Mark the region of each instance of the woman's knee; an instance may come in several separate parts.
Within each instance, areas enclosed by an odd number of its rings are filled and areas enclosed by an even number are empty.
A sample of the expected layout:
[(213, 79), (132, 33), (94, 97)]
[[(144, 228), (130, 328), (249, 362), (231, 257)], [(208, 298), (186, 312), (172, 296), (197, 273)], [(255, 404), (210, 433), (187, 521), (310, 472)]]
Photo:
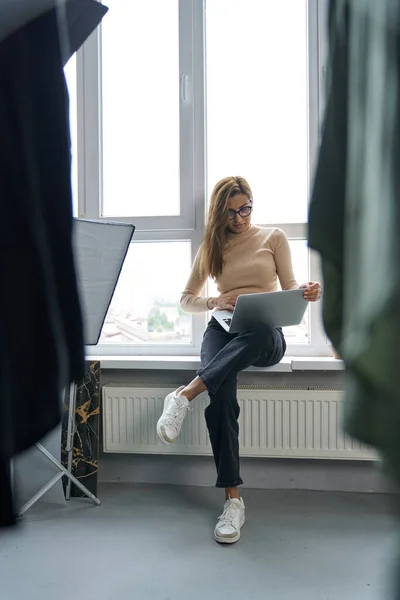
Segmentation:
[(264, 331), (264, 336), (261, 341), (259, 347), (261, 351), (258, 360), (252, 364), (258, 367), (268, 367), (279, 363), (285, 355), (286, 349), (286, 342), (281, 330), (273, 328), (269, 331)]

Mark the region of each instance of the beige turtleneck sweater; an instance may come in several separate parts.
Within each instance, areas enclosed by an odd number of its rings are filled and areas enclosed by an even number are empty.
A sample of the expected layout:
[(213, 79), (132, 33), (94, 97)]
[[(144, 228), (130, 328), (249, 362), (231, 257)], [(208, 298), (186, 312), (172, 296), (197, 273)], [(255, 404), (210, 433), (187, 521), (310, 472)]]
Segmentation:
[[(285, 234), (281, 229), (261, 228), (253, 225), (243, 233), (229, 234), (224, 254), (224, 266), (221, 275), (216, 279), (217, 287), (221, 297), (225, 297), (242, 294), (278, 291), (278, 279), (283, 290), (297, 289), (299, 287), (294, 277), (289, 244)], [(181, 307), (185, 312), (192, 313), (208, 311), (207, 302), (210, 298), (199, 295), (208, 277), (201, 277), (199, 270), (199, 252), (194, 262), (191, 274), (181, 298)]]

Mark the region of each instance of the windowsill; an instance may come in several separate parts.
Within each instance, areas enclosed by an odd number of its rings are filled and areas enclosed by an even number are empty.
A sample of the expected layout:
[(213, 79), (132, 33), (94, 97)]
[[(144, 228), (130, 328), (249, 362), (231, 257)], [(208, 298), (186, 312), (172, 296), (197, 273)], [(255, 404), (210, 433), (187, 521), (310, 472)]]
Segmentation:
[(323, 371), (327, 370), (334, 371), (344, 371), (345, 369), (344, 363), (342, 360), (331, 357), (292, 357), (292, 371)]
[[(200, 358), (197, 356), (88, 356), (86, 360), (99, 360), (101, 364), (101, 369), (122, 370), (128, 369), (135, 370), (191, 370), (196, 371), (200, 366)], [(284, 357), (280, 363), (272, 367), (250, 367), (245, 371), (262, 372), (284, 372), (307, 371), (340, 371), (344, 370), (344, 365), (343, 361), (330, 357)]]

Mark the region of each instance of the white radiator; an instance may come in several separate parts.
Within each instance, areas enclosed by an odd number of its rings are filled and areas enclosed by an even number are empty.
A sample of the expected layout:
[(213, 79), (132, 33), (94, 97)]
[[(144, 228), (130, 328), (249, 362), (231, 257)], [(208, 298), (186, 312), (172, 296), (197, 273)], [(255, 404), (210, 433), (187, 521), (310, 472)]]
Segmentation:
[[(240, 409), (240, 451), (242, 457), (284, 457), (338, 459), (375, 459), (374, 453), (344, 433), (342, 427), (344, 396), (343, 391), (326, 388), (286, 389), (272, 388), (266, 389), (246, 387), (238, 390)], [(204, 411), (209, 399), (204, 393), (193, 403), (194, 411), (189, 413), (184, 423), (178, 443), (166, 446), (159, 441), (156, 434), (156, 422), (161, 414), (165, 395), (173, 389), (162, 387), (105, 387), (103, 389), (103, 405), (104, 451), (112, 453), (144, 453), (194, 455), (211, 455), (211, 449), (204, 417)]]

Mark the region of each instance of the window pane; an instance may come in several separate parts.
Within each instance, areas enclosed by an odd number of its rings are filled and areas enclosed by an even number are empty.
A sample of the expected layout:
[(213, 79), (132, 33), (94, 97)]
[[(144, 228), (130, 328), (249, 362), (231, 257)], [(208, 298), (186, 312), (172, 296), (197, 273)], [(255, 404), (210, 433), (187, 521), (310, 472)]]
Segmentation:
[(100, 343), (130, 343), (134, 344), (163, 343), (185, 344), (191, 342), (191, 317), (180, 310), (179, 302), (191, 265), (191, 243), (186, 242), (147, 242), (131, 243), (120, 277), (102, 332)]
[(102, 25), (102, 91), (103, 187), (103, 215), (112, 217), (139, 216), (179, 215), (180, 209), (179, 152), (179, 23), (178, 0), (156, 0), (137, 2), (130, 0), (108, 0), (109, 12)]
[(65, 67), (64, 71), (66, 79), (69, 95), (69, 112), (70, 124), (71, 146), (72, 159), (71, 170), (71, 175), (73, 202), (73, 215), (78, 217), (78, 149), (77, 136), (78, 132), (77, 119), (77, 82), (76, 59), (76, 53), (69, 61)]
[[(301, 285), (309, 280), (309, 252), (308, 245), (306, 240), (290, 240), (290, 244), (294, 274), (299, 285)], [(309, 308), (308, 308), (303, 318), (302, 323), (298, 326), (282, 328), (288, 345), (303, 343), (307, 343), (309, 340)]]
[(307, 120), (307, 0), (207, 0), (207, 101), (208, 175), (209, 193), (218, 180), (229, 175), (241, 175), (248, 180), (254, 194), (254, 219), (258, 224), (305, 222), (307, 214), (308, 149)]
[[(289, 240), (292, 256), (293, 269), (297, 282), (301, 285), (309, 280), (309, 273), (308, 246), (306, 240)], [(306, 343), (309, 339), (309, 310), (308, 308), (302, 322), (299, 326), (287, 327), (283, 329), (287, 343), (292, 345), (293, 344)], [(215, 282), (209, 279), (208, 286), (208, 294), (211, 296), (218, 296), (219, 294)]]

